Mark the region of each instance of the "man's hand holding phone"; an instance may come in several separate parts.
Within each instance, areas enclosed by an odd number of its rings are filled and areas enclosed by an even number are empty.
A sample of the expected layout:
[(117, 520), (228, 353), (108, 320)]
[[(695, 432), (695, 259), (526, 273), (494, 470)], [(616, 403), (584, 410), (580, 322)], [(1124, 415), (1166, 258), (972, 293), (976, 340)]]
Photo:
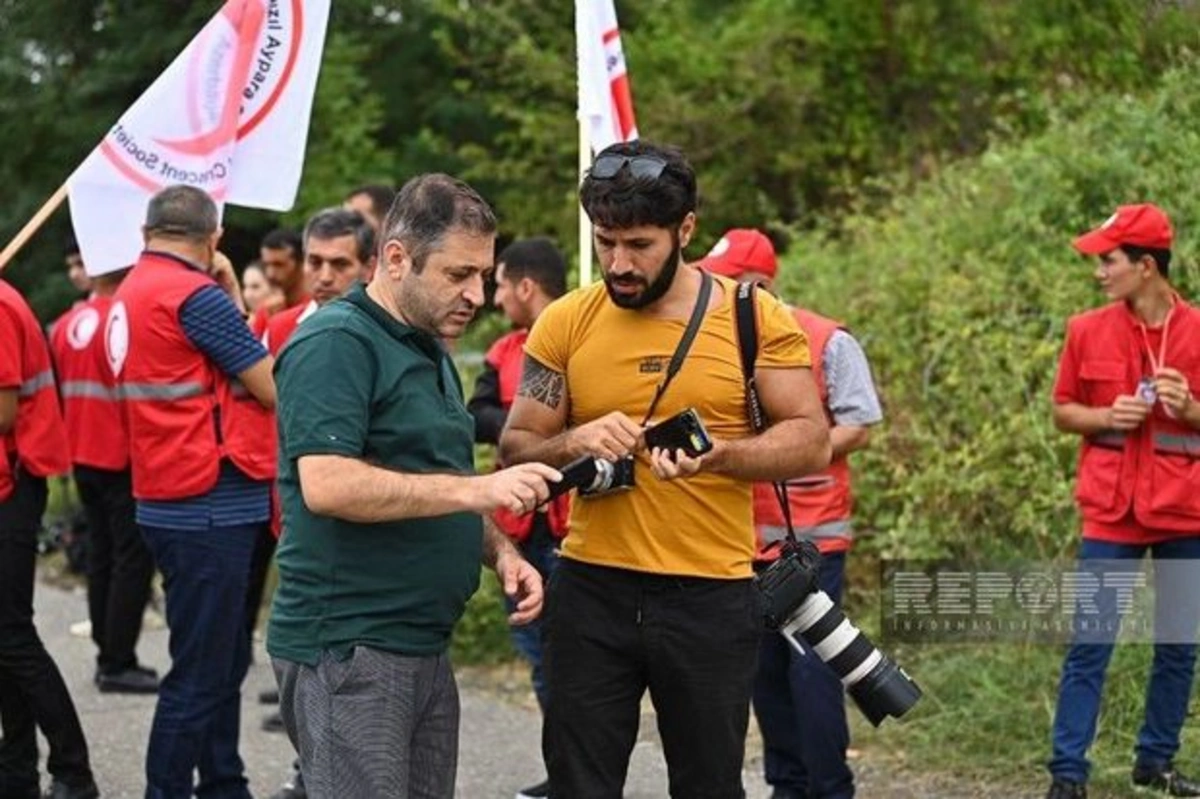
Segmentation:
[(646, 429), (643, 436), (650, 453), (650, 463), (653, 474), (660, 480), (669, 480), (692, 476), (701, 470), (704, 456), (714, 448), (715, 444), (705, 428), (701, 419), (693, 408), (689, 408), (679, 414)]

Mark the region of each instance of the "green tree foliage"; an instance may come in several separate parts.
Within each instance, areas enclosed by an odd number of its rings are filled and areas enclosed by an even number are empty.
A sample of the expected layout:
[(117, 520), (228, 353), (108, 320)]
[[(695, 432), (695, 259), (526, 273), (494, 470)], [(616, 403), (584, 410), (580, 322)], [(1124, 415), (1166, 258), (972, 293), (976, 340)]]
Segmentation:
[(1186, 297), (1195, 294), (1196, 217), (1200, 196), (1191, 175), (1199, 140), (1200, 101), (1194, 91), (1200, 67), (1190, 65), (1168, 74), (1159, 90), (1139, 100), (1109, 95), (1086, 96), (1050, 115), (1044, 135), (991, 148), (978, 159), (954, 164), (910, 194), (897, 194), (883, 212), (847, 215), (836, 228), (814, 235), (784, 269), (781, 285), (786, 297), (847, 319), (866, 344), (886, 405), (888, 422), (872, 448), (860, 457), (862, 527), (876, 534), (868, 548), (885, 554), (917, 556), (1054, 556), (1074, 545), (1078, 535), (1071, 494), (1077, 439), (1052, 430), (1050, 395), (1067, 317), (1104, 302), (1094, 287), (1092, 262), (1073, 254), (1070, 239), (1102, 221), (1117, 204), (1154, 200), (1174, 216), (1178, 235), (1171, 277)]
[[(9, 190), (0, 209), (0, 231), (10, 237), (69, 175), (122, 113), (139, 96), (217, 10), (221, 3), (161, 0), (151, 3), (118, 2), (114, 0), (48, 0), (38, 3), (0, 2), (0, 119), (0, 179)], [(303, 185), (296, 209), (286, 220), (297, 225), (308, 211), (341, 201), (342, 194), (353, 185), (393, 174), (393, 148), (382, 143), (383, 102), (362, 69), (368, 56), (358, 35), (369, 25), (339, 25), (341, 2), (333, 16), (315, 104)], [(69, 234), (69, 219), (65, 209), (54, 217), (3, 275), (24, 290), (44, 320), (66, 308), (73, 296), (62, 269), (62, 247)], [(257, 254), (257, 238), (279, 221), (274, 214), (232, 208), (226, 216), (226, 247), (240, 264)]]
[[(1200, 287), (1195, 258), (1200, 238), (1200, 192), (1192, 178), (1198, 138), (1200, 64), (1190, 63), (1168, 73), (1157, 88), (1138, 97), (1086, 93), (1049, 112), (1045, 133), (991, 147), (976, 158), (947, 167), (910, 193), (884, 186), (892, 201), (805, 235), (782, 268), (780, 286), (785, 297), (846, 319), (869, 351), (888, 415), (870, 449), (855, 456), (860, 542), (851, 561), (851, 614), (869, 628), (878, 618), (870, 564), (875, 556), (980, 558), (990, 563), (1048, 558), (1071, 553), (1080, 537), (1071, 495), (1078, 438), (1052, 429), (1050, 396), (1067, 318), (1106, 301), (1093, 284), (1094, 261), (1075, 254), (1070, 239), (1102, 221), (1117, 204), (1152, 200), (1171, 213), (1177, 233), (1171, 278), (1185, 298), (1194, 300)], [(1005, 643), (976, 646), (894, 646), (883, 642), (925, 689), (925, 698), (908, 718), (873, 731), (851, 714), (856, 744), (868, 758), (893, 757), (898, 768), (945, 773), (975, 785), (998, 779), (1007, 785), (986, 795), (1032, 795), (1042, 790), (1062, 647)], [(1103, 796), (1127, 796), (1130, 753), (1141, 718), (1151, 657), (1148, 646), (1118, 646), (1108, 676), (1097, 739), (1092, 749), (1092, 791)], [(1185, 727), (1184, 752), (1197, 741), (1197, 729)]]
[[(731, 225), (808, 225), (845, 209), (861, 196), (864, 179), (900, 172), (919, 179), (947, 157), (978, 153), (997, 133), (1019, 135), (1042, 129), (1056, 103), (1080, 90), (1138, 91), (1151, 84), (1178, 51), (1200, 44), (1197, 9), (1187, 5), (1121, 0), (1002, 0), (985, 4), (970, 0), (838, 0), (834, 2), (759, 0), (720, 3), (680, 0), (673, 2), (617, 3), (641, 135), (681, 145), (701, 174), (703, 244)], [(487, 109), (493, 123), (483, 139), (469, 131), (438, 129), (435, 136), (489, 187), (513, 232), (550, 231), (565, 242), (572, 241), (575, 221), (574, 44), (569, 5), (518, 0), (434, 2), (447, 56), (462, 72), (449, 89)]]
[(307, 146), (305, 171), (295, 208), (286, 217), (287, 222), (299, 227), (310, 214), (324, 207), (340, 203), (345, 191), (369, 181), (390, 182), (394, 166), (394, 153), (377, 138), (383, 124), (383, 98), (371, 86), (362, 71), (366, 56), (356, 35), (336, 30), (327, 39)]
[[(901, 173), (913, 179), (933, 173), (944, 159), (978, 152), (997, 134), (1017, 136), (1043, 128), (1058, 103), (1080, 91), (1141, 92), (1183, 50), (1198, 47), (1200, 12), (1194, 4), (1141, 0), (787, 0), (647, 0), (618, 3), (641, 134), (683, 146), (701, 173), (704, 245), (729, 225), (810, 226), (878, 195), (872, 177)], [(315, 208), (337, 202), (350, 186), (370, 180), (402, 181), (417, 171), (454, 171), (478, 184), (499, 209), (505, 236), (550, 233), (571, 250), (576, 224), (577, 145), (572, 4), (516, 0), (335, 0), (301, 197), (285, 221), (294, 225)], [(218, 0), (136, 3), (123, 0), (0, 1), (0, 110), (8, 123), (0, 132), (0, 177), (10, 189), (0, 214), (0, 231), (12, 235), (219, 6)], [(7, 275), (29, 293), (44, 316), (61, 309), (70, 298), (58, 257), (69, 224), (60, 213)], [(280, 220), (269, 214), (233, 209), (227, 219), (227, 245), (239, 263), (254, 254), (257, 237)], [(887, 182), (880, 202), (909, 184)]]
[[(194, 3), (174, 1), (143, 4), (63, 0), (29, 3), (12, 1), (0, 4), (0, 120), (0, 181), (6, 188), (5, 202), (0, 205), (0, 228), (6, 241), (67, 178), (121, 113), (162, 70), (211, 13)], [(62, 310), (73, 296), (62, 268), (62, 247), (70, 230), (66, 213), (59, 213), (3, 274), (28, 293), (35, 307), (45, 319)]]

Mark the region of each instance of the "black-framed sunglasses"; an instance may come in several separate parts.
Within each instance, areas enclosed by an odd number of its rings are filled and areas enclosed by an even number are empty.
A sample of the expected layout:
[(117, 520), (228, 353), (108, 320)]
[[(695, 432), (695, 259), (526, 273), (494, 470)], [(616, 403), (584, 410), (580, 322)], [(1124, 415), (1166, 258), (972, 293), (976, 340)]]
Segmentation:
[(594, 161), (589, 173), (592, 178), (603, 180), (612, 179), (624, 168), (628, 165), (630, 173), (634, 178), (641, 178), (653, 180), (659, 177), (667, 166), (667, 162), (659, 157), (648, 155), (639, 155), (629, 156), (612, 154), (598, 156)]

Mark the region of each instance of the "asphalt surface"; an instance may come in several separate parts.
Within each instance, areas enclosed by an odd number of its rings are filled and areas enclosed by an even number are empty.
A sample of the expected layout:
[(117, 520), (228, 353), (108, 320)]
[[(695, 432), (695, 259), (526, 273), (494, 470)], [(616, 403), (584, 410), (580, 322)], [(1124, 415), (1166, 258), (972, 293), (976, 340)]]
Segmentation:
[[(155, 703), (154, 696), (102, 694), (93, 686), (94, 646), (89, 638), (72, 636), (69, 626), (87, 618), (86, 600), (82, 589), (65, 590), (40, 581), (35, 594), (35, 620), (43, 640), (67, 682), (88, 738), (96, 780), (105, 799), (132, 799), (143, 796), (144, 754)], [(457, 796), (466, 799), (511, 799), (519, 788), (539, 781), (543, 776), (540, 754), (540, 719), (533, 702), (518, 701), (480, 685), (481, 678), (467, 674), (460, 680), (462, 713)], [(254, 797), (271, 797), (289, 772), (294, 754), (286, 735), (261, 731), (261, 718), (270, 709), (257, 703), (260, 690), (274, 687), (274, 680), (264, 649), (257, 643), (255, 657), (243, 688), (241, 751)], [(626, 794), (631, 799), (650, 799), (667, 795), (665, 769), (657, 742), (651, 739), (639, 741), (632, 759)], [(166, 629), (145, 629), (139, 645), (139, 659), (164, 673), (169, 665)], [(750, 794), (752, 798), (768, 795), (764, 787)]]
[[(96, 779), (105, 799), (137, 799), (143, 795), (145, 749), (156, 698), (99, 693), (92, 683), (94, 647), (90, 639), (69, 634), (71, 625), (88, 617), (83, 589), (66, 590), (40, 581), (35, 596), (36, 623), (43, 640), (67, 682), (87, 735)], [(463, 799), (511, 799), (519, 788), (540, 781), (544, 775), (540, 754), (540, 718), (522, 669), (511, 669), (497, 676), (496, 672), (464, 668), (459, 674), (462, 715), (456, 797)], [(275, 684), (263, 646), (256, 643), (254, 660), (243, 688), (241, 751), (254, 797), (271, 798), (289, 772), (294, 754), (286, 735), (260, 730), (261, 719), (271, 708), (258, 704), (258, 692)], [(1008, 786), (974, 785), (940, 775), (900, 774), (887, 765), (887, 757), (868, 754), (853, 761), (859, 799), (1040, 799), (1042, 792)], [(666, 770), (654, 729), (653, 712), (645, 703), (640, 735), (632, 757), (625, 793), (626, 799), (655, 799), (668, 796)], [(751, 723), (744, 782), (748, 799), (766, 799), (770, 793), (761, 776), (760, 746)], [(139, 646), (139, 659), (164, 673), (169, 665), (166, 630), (146, 628)]]

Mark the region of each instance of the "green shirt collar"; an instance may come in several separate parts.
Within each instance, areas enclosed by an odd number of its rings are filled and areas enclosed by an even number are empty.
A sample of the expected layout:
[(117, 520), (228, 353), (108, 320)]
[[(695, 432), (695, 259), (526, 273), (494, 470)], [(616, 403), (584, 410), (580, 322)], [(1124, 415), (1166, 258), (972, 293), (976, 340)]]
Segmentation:
[(396, 340), (401, 341), (409, 339), (434, 360), (438, 361), (445, 356), (446, 352), (439, 339), (426, 332), (411, 326), (397, 319), (367, 294), (365, 285), (358, 283), (346, 293), (342, 299), (358, 307)]

